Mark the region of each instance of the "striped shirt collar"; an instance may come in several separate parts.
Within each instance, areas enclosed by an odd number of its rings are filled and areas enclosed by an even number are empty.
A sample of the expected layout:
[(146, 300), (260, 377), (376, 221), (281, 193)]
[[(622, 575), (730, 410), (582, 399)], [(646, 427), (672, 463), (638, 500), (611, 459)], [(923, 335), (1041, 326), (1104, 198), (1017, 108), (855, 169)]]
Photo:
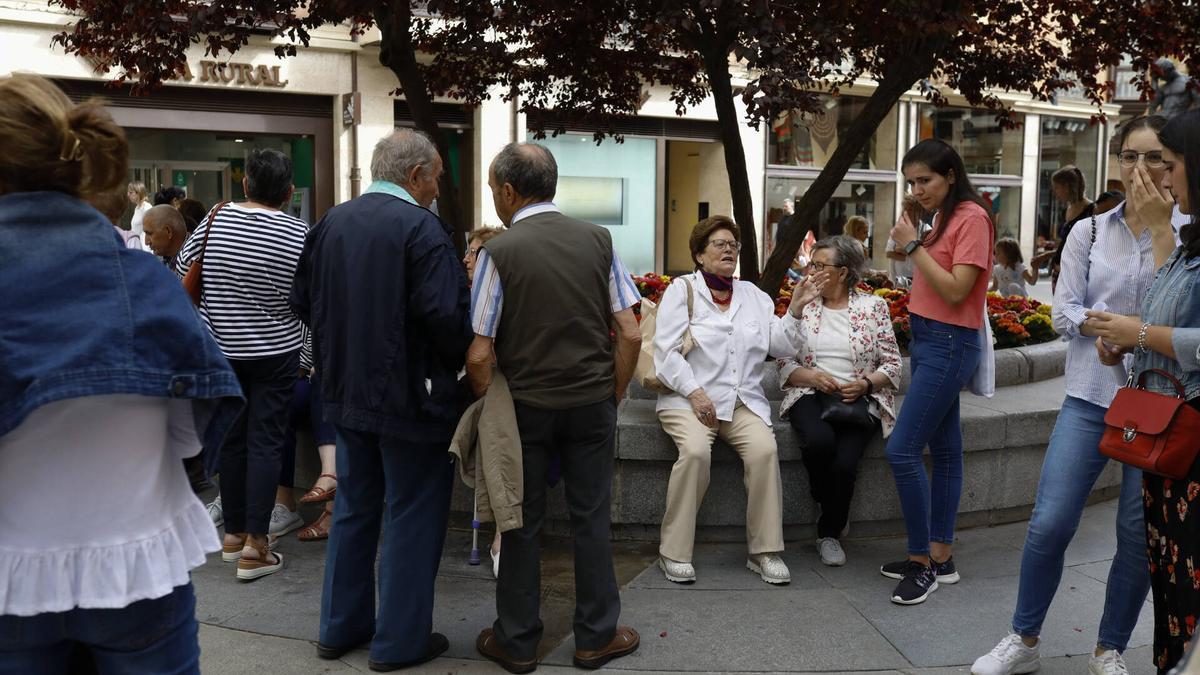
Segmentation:
[(509, 226), (515, 225), (519, 221), (525, 218), (543, 213), (554, 212), (559, 212), (558, 207), (552, 202), (540, 202), (538, 203), (530, 204), (516, 211), (511, 218)]
[(384, 193), (401, 199), (415, 205), (418, 205), (416, 201), (406, 189), (399, 185), (388, 181), (376, 180), (369, 185), (363, 194), (378, 193)]

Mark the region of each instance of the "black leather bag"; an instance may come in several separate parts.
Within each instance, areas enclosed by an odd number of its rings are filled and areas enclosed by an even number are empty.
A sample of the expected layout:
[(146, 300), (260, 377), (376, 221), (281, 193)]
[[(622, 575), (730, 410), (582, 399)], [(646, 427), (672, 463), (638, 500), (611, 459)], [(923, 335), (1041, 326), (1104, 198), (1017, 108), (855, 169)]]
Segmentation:
[(821, 419), (832, 424), (841, 424), (859, 427), (871, 427), (877, 425), (877, 420), (870, 414), (868, 396), (861, 396), (852, 403), (845, 403), (840, 395), (832, 395), (817, 391), (817, 395), (821, 408)]

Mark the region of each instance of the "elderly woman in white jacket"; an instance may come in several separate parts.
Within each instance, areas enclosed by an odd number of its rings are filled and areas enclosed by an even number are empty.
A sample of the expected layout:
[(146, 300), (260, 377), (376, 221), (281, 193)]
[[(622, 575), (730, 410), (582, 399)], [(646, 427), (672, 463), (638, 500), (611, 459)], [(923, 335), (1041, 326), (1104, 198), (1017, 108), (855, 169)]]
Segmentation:
[[(741, 239), (737, 225), (726, 216), (713, 216), (695, 225), (689, 244), (698, 271), (678, 279), (665, 292), (658, 311), (655, 339), (655, 369), (659, 379), (673, 392), (660, 395), (657, 405), (658, 418), (680, 452), (671, 474), (661, 535), (659, 565), (668, 580), (684, 584), (696, 580), (692, 563), (696, 516), (708, 485), (712, 444), (719, 436), (732, 446), (743, 460), (747, 502), (748, 568), (770, 584), (789, 583), (791, 574), (779, 555), (784, 547), (782, 527), (782, 487), (770, 407), (761, 385), (767, 357), (793, 357), (803, 344), (798, 317), (805, 304), (817, 298), (828, 273), (817, 274), (796, 287), (787, 315), (776, 318), (773, 299), (750, 282), (733, 280)], [(680, 350), (689, 327), (694, 346), (685, 357)], [(688, 307), (689, 285), (693, 296), (691, 318)]]

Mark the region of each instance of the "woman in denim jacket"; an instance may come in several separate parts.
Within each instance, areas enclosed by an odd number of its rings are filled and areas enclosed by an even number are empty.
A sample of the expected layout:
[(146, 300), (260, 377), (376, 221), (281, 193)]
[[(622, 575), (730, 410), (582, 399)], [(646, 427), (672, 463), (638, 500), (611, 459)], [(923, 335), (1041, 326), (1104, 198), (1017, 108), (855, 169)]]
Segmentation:
[[(1185, 399), (1194, 407), (1200, 407), (1200, 222), (1200, 110), (1177, 115), (1159, 133), (1166, 170), (1161, 186), (1172, 193), (1181, 211), (1192, 219), (1180, 232), (1182, 244), (1168, 255), (1144, 301), (1140, 319), (1102, 312), (1089, 312), (1090, 322), (1097, 324), (1097, 348), (1104, 364), (1118, 364), (1121, 353), (1134, 352), (1132, 373), (1136, 379), (1147, 370), (1162, 369), (1183, 383)], [(1195, 462), (1184, 480), (1176, 481), (1146, 472), (1143, 476), (1143, 500), (1154, 609), (1154, 661), (1161, 674), (1176, 666), (1192, 638), (1200, 611), (1200, 462)], [(1174, 385), (1163, 377), (1152, 374), (1146, 377), (1146, 390), (1176, 396)], [(1170, 232), (1156, 231), (1156, 254), (1168, 252)], [(1136, 182), (1132, 189), (1147, 189)]]
[(238, 381), (172, 272), (149, 254), (128, 249), (105, 217), (84, 201), (127, 180), (128, 146), (123, 133), (98, 103), (73, 104), (54, 84), (35, 76), (0, 77), (0, 240), (0, 671), (6, 673), (75, 673), (69, 655), (86, 652), (99, 672), (199, 673), (199, 646), (190, 571), (221, 545), (203, 505), (192, 492), (180, 458), (197, 455), (203, 442), (216, 448), (242, 404)]

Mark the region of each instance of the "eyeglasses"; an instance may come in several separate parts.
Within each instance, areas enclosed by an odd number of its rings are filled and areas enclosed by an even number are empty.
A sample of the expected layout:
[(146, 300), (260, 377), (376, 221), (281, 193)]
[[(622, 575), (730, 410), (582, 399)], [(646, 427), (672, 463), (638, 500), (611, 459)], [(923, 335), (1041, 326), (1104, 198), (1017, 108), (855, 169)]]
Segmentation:
[(1129, 150), (1118, 153), (1119, 164), (1125, 168), (1136, 166), (1139, 157), (1143, 157), (1145, 166), (1149, 168), (1160, 168), (1164, 166), (1163, 156), (1161, 151), (1152, 151), (1141, 153)]
[(466, 249), (466, 254), (471, 257), (477, 257), (478, 254), (482, 247), (475, 247)]
[(824, 263), (815, 261), (810, 261), (807, 267), (819, 273), (825, 270), (827, 267), (832, 268), (838, 268), (845, 267), (844, 265), (840, 265)]
[(740, 242), (733, 240), (716, 239), (708, 242), (708, 245), (714, 248), (721, 249), (729, 248), (736, 252), (740, 252), (741, 248), (742, 248)]

